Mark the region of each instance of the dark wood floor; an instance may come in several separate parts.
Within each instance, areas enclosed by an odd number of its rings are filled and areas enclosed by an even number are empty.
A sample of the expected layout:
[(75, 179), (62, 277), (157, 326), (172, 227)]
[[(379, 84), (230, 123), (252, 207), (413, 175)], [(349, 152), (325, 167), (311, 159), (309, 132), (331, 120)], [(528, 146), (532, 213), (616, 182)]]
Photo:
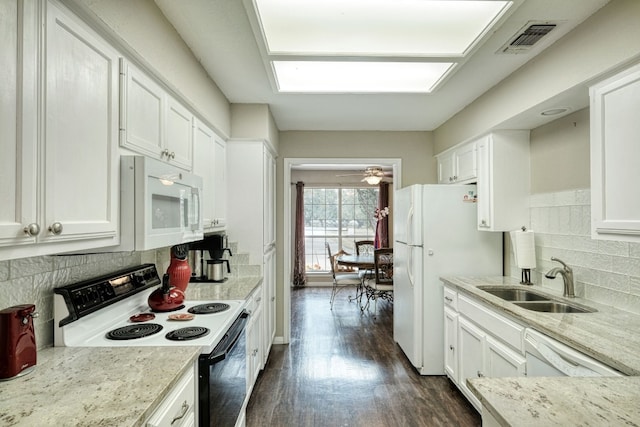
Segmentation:
[(379, 300), (377, 318), (366, 312), (362, 315), (356, 303), (348, 303), (346, 290), (338, 295), (332, 311), (329, 306), (330, 288), (305, 288), (292, 291), (292, 336), (290, 345), (273, 345), (267, 366), (258, 379), (247, 409), (247, 426), (364, 426), (368, 427), (407, 426), (481, 426), (480, 416), (446, 377), (424, 377), (417, 374), (393, 339), (393, 305)]

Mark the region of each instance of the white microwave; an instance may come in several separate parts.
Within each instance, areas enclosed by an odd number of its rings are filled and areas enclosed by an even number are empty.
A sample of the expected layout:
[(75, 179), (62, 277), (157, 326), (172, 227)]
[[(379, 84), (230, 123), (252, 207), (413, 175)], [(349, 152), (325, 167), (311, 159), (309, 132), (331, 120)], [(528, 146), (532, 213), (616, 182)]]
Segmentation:
[(160, 161), (143, 156), (121, 156), (121, 241), (120, 250), (130, 251), (134, 250), (138, 251), (170, 246), (203, 239), (202, 202), (202, 178)]

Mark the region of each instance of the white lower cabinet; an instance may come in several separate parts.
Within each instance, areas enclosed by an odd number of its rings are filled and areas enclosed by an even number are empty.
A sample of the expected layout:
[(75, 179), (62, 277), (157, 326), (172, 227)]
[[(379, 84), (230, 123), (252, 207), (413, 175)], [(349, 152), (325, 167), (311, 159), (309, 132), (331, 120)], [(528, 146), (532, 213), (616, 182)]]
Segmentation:
[(259, 285), (254, 291), (250, 297), (247, 309), (250, 315), (246, 333), (247, 339), (246, 352), (247, 350), (247, 396), (250, 396), (259, 373), (262, 368), (263, 311), (263, 286)]
[(144, 423), (148, 427), (190, 427), (195, 426), (195, 404), (196, 398), (195, 368), (184, 374), (177, 384), (160, 404), (149, 419)]
[[(503, 316), (492, 309), (465, 295), (457, 295), (456, 291), (445, 286), (445, 304), (444, 315), (445, 371), (447, 375), (457, 386), (478, 411), (482, 412), (480, 402), (467, 386), (467, 379), (482, 377), (511, 377), (526, 376), (523, 338), (525, 327)], [(457, 312), (454, 305), (451, 301), (457, 301)]]

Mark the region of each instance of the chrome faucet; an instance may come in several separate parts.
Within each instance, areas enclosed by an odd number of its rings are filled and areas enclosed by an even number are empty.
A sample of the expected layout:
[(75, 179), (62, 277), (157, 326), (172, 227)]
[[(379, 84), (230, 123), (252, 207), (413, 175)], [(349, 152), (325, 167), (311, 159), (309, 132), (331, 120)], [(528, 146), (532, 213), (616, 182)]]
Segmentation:
[(559, 273), (562, 275), (564, 283), (564, 289), (563, 296), (572, 298), (575, 297), (574, 289), (573, 272), (572, 270), (566, 263), (559, 259), (551, 256), (551, 261), (556, 261), (560, 263), (564, 267), (557, 267), (553, 268), (545, 274), (545, 277), (549, 279), (555, 279), (557, 274)]

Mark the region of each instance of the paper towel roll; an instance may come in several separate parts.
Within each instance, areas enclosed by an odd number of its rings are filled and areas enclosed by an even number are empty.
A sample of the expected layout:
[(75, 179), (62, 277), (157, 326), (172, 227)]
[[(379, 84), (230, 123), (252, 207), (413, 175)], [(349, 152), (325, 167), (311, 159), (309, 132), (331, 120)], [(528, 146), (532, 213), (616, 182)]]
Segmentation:
[(535, 244), (535, 233), (531, 230), (521, 231), (523, 230), (518, 230), (510, 232), (511, 240), (517, 267), (523, 269), (533, 269), (536, 267)]

